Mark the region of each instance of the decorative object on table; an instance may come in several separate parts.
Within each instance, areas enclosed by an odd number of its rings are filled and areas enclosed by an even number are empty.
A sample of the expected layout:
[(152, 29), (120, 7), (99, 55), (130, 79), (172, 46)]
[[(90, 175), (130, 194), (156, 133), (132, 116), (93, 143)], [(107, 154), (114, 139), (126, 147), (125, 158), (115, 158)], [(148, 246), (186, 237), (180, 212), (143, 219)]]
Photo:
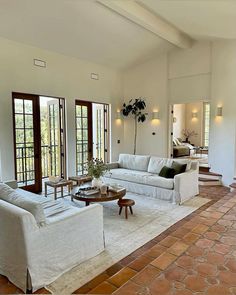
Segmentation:
[(49, 176), (49, 181), (54, 183), (58, 183), (63, 179), (59, 176)]
[(190, 143), (189, 140), (191, 137), (195, 137), (199, 134), (197, 133), (193, 130), (185, 129), (183, 129), (182, 131), (182, 135), (183, 134), (185, 138), (185, 142), (188, 143)]
[(77, 193), (75, 194), (79, 195), (81, 194), (88, 195), (92, 195), (98, 193), (99, 193), (99, 189), (97, 187), (89, 186), (87, 187), (81, 187)]
[(117, 184), (110, 184), (108, 188), (109, 191), (114, 192), (119, 192), (125, 189), (125, 188)]
[(123, 106), (122, 112), (123, 116), (128, 117), (129, 115), (133, 117), (134, 121), (134, 129), (135, 127), (134, 136), (134, 152), (132, 153), (136, 154), (136, 150), (137, 134), (137, 124), (138, 122), (142, 122), (142, 123), (146, 120), (146, 116), (149, 114), (144, 112), (146, 105), (145, 100), (141, 98), (139, 98), (134, 100), (134, 103), (132, 99), (131, 99), (128, 104), (124, 103)]
[(87, 166), (88, 174), (89, 176), (93, 177), (92, 184), (92, 186), (101, 188), (102, 182), (101, 177), (109, 170), (108, 166), (104, 163), (102, 159), (95, 159), (93, 158), (92, 160), (88, 161), (88, 168)]
[(106, 184), (102, 184), (100, 188), (101, 195), (106, 195), (107, 194), (108, 186)]

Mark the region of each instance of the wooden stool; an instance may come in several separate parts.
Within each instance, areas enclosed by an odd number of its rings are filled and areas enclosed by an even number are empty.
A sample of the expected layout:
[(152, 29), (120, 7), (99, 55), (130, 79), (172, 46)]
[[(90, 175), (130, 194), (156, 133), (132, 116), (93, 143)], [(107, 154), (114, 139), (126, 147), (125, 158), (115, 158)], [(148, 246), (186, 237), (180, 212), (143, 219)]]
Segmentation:
[(125, 216), (127, 220), (128, 218), (128, 206), (132, 215), (133, 215), (133, 213), (132, 206), (135, 205), (135, 201), (131, 199), (119, 199), (117, 203), (118, 204), (120, 208), (119, 211), (119, 216), (121, 213), (124, 206), (125, 208)]

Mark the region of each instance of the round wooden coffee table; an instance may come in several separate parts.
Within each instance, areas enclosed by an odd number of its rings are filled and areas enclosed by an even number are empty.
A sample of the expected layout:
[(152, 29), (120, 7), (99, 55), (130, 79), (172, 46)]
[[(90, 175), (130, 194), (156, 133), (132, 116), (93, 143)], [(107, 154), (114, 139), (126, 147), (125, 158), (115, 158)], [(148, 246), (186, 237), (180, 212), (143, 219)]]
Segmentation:
[(118, 192), (108, 191), (106, 195), (103, 195), (99, 192), (95, 194), (91, 195), (80, 194), (76, 194), (76, 193), (78, 190), (78, 188), (72, 191), (71, 197), (71, 201), (76, 200), (85, 202), (86, 207), (87, 206), (91, 203), (98, 202), (105, 202), (114, 200), (121, 199), (125, 196), (126, 192), (126, 190), (125, 188), (121, 191)]

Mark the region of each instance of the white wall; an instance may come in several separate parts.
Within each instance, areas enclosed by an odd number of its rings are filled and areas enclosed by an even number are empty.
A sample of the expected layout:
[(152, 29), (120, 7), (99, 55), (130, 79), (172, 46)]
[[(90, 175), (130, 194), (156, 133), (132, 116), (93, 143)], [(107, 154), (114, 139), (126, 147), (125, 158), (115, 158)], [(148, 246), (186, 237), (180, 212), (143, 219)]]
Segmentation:
[[(68, 174), (71, 175), (75, 174), (75, 116), (74, 107), (76, 98), (100, 102), (108, 103), (112, 105), (112, 156), (114, 160), (122, 148), (123, 138), (123, 131), (122, 126), (115, 128), (116, 124), (114, 119), (116, 109), (120, 106), (123, 95), (122, 90), (122, 82), (121, 73), (106, 67), (96, 64), (65, 56), (7, 40), (0, 38), (0, 48), (1, 48), (0, 61), (0, 147), (2, 163), (2, 168), (3, 180), (14, 178), (13, 145), (12, 110), (12, 99), (11, 95), (12, 91), (37, 94), (48, 96), (57, 96), (66, 98), (67, 131), (68, 143), (67, 147), (68, 155)], [(47, 63), (47, 69), (33, 66), (33, 58), (44, 59)], [(98, 81), (90, 79), (90, 72), (98, 73), (100, 78)], [(117, 145), (117, 139), (121, 139), (121, 145)]]
[[(197, 135), (190, 138), (190, 142), (196, 146), (202, 146), (203, 144), (203, 102), (196, 102), (194, 103), (190, 103), (186, 104), (186, 118), (185, 116), (186, 122), (186, 129), (193, 131), (194, 131), (198, 134)], [(197, 116), (196, 118), (192, 118), (192, 112), (197, 112)]]
[(173, 122), (173, 134), (174, 138), (183, 138), (183, 136), (182, 131), (186, 128), (185, 123), (185, 115), (186, 117), (185, 110), (185, 104), (177, 104), (173, 105), (173, 117), (177, 118), (176, 119), (176, 122)]
[[(128, 70), (124, 73), (124, 93), (125, 101), (127, 102), (132, 98), (137, 98), (142, 97), (146, 98), (148, 117), (147, 121), (138, 125), (137, 154), (147, 154), (163, 156), (167, 156), (167, 143), (168, 135), (167, 137), (168, 114), (167, 110), (168, 106), (167, 101), (167, 55), (163, 54), (156, 58), (134, 67)], [(134, 121), (131, 119), (124, 118), (124, 151), (126, 152), (133, 153)], [(160, 120), (156, 121), (152, 121), (152, 113), (154, 110), (158, 110), (160, 115)], [(154, 131), (157, 135), (151, 135)]]
[(185, 103), (209, 99), (210, 95), (211, 64), (211, 42), (196, 42), (191, 48), (187, 49), (178, 49), (174, 50), (169, 53), (169, 67), (168, 72), (169, 84), (169, 101), (173, 103)]
[[(236, 41), (218, 41), (212, 43), (212, 76), (211, 91), (212, 95), (211, 102), (211, 121), (210, 144), (210, 162), (212, 169), (223, 174), (225, 183), (232, 183), (232, 178), (235, 174), (236, 149), (236, 145), (235, 141), (236, 137), (236, 84)], [(222, 118), (216, 118), (216, 109), (219, 104), (223, 107), (223, 114)]]

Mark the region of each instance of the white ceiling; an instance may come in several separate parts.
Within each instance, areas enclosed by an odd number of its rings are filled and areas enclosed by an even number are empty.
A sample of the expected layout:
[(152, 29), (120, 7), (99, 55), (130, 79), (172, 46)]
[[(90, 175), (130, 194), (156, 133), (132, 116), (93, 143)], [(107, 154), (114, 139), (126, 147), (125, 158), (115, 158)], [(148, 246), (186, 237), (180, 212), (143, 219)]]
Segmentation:
[[(108, 9), (94, 0), (0, 0), (0, 36), (5, 38), (79, 58), (121, 69), (145, 60), (159, 53), (173, 49), (175, 46), (140, 26), (130, 21), (124, 17)], [(139, 0), (140, 3), (195, 39), (230, 38), (236, 38), (236, 0)]]
[(160, 0), (137, 0), (141, 3), (166, 20), (173, 24), (181, 30), (196, 39), (216, 39), (220, 38), (227, 39), (236, 39), (236, 0), (170, 0), (166, 1)]
[(150, 32), (133, 23), (112, 11), (109, 10), (102, 5), (92, 0), (0, 0), (0, 36), (10, 39), (75, 57), (118, 68), (123, 68), (140, 61), (160, 52), (174, 48), (171, 44), (156, 36)]

